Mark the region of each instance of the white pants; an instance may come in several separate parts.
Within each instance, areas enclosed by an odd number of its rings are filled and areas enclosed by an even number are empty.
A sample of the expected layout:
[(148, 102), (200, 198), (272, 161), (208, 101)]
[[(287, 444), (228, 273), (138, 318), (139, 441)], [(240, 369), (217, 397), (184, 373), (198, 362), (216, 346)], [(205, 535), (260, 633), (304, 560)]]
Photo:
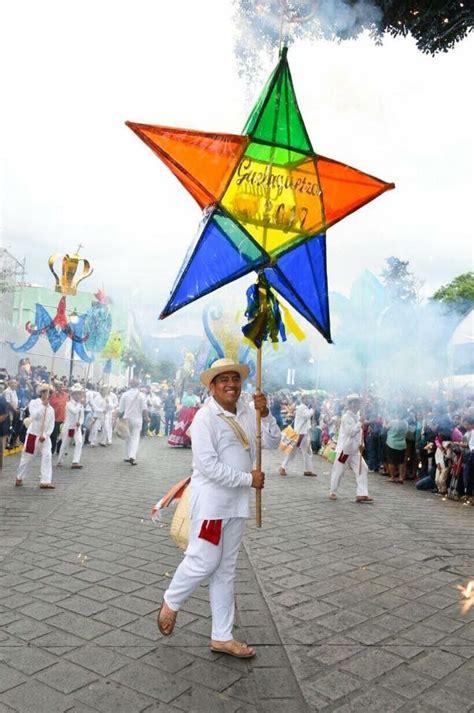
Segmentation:
[(112, 444), (113, 424), (113, 416), (111, 410), (105, 414), (104, 428), (105, 434), (105, 444)]
[[(104, 416), (99, 416), (92, 421), (91, 431), (89, 437), (89, 441), (92, 446), (96, 446), (98, 441), (104, 445), (105, 445), (107, 439), (106, 437)], [(102, 429), (100, 433), (100, 440), (99, 437), (99, 429)]]
[(74, 429), (74, 436), (68, 436), (68, 429), (64, 423), (62, 433), (62, 442), (57, 463), (58, 465), (62, 464), (63, 460), (72, 440), (74, 440), (75, 444), (73, 458), (73, 464), (79, 464), (81, 456), (83, 444), (83, 435), (80, 427)]
[[(347, 460), (344, 464), (338, 461), (339, 454), (337, 454), (331, 473), (331, 478), (330, 493), (336, 493), (341, 479), (347, 467), (351, 468), (356, 477), (356, 496), (368, 496), (368, 469), (365, 460), (358, 454), (349, 455)], [(360, 467), (360, 474), (359, 471), (359, 465)]]
[(35, 444), (35, 450), (34, 454), (30, 454), (23, 450), (20, 461), (17, 476), (17, 480), (22, 481), (31, 459), (37, 456), (41, 456), (40, 481), (41, 484), (50, 484), (52, 480), (52, 464), (51, 441), (49, 435), (45, 438), (44, 442), (40, 442), (38, 435)]
[(129, 435), (125, 442), (126, 448), (126, 454), (127, 459), (131, 459), (135, 460), (137, 455), (140, 440), (140, 436), (143, 423), (142, 419), (138, 420), (134, 420), (128, 419), (129, 427)]
[(209, 588), (212, 617), (212, 640), (227, 641), (232, 639), (232, 631), (235, 611), (234, 592), (234, 581), (237, 558), (245, 527), (245, 518), (223, 519), (221, 540), (218, 546), (198, 537), (203, 520), (191, 521), (189, 542), (184, 559), (178, 567), (167, 591), (164, 596), (167, 605), (173, 610), (178, 611), (187, 599), (199, 585), (209, 578)]
[(304, 435), (304, 436), (299, 447), (292, 448), (286, 455), (281, 465), (284, 470), (295, 456), (298, 449), (299, 449), (303, 457), (304, 472), (313, 472), (313, 457), (309, 433)]

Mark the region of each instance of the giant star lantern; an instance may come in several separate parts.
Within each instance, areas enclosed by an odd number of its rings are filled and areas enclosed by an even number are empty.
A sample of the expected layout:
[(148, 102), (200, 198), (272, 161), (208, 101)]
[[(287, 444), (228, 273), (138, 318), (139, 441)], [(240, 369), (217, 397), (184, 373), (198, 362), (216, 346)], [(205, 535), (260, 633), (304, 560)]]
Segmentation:
[(297, 103), (287, 59), (287, 49), (283, 48), (279, 62), (270, 77), (245, 126), (243, 135), (212, 133), (127, 122), (128, 126), (159, 156), (204, 210), (203, 223), (179, 273), (168, 302), (160, 316), (164, 318), (198, 298), (254, 270), (263, 272), (271, 286), (331, 342), (330, 331), (326, 260), (326, 229), (360, 207), (394, 186), (342, 163), (320, 156), (314, 152)]

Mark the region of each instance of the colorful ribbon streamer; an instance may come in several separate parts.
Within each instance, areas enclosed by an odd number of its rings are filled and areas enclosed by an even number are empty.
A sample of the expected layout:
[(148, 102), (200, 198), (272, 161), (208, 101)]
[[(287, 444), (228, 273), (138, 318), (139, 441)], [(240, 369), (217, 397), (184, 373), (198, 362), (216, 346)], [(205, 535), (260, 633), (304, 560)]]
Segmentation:
[(280, 340), (286, 342), (286, 334), (280, 310), (278, 301), (268, 282), (263, 274), (259, 272), (258, 281), (247, 290), (247, 307), (245, 315), (249, 321), (242, 329), (244, 336), (257, 348), (261, 348), (263, 341), (270, 341), (275, 344)]

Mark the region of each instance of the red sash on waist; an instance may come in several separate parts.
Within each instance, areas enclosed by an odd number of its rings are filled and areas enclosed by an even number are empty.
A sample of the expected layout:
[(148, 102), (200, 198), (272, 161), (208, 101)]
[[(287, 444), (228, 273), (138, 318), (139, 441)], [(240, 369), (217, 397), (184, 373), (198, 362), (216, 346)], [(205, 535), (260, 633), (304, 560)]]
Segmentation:
[(75, 434), (75, 428), (69, 428), (67, 433), (68, 437), (73, 438)]
[(222, 530), (222, 520), (221, 519), (217, 520), (204, 520), (198, 537), (207, 541), (217, 546), (220, 542)]
[(35, 451), (35, 447), (37, 436), (31, 433), (29, 433), (26, 438), (25, 447), (25, 451), (26, 453), (34, 455)]

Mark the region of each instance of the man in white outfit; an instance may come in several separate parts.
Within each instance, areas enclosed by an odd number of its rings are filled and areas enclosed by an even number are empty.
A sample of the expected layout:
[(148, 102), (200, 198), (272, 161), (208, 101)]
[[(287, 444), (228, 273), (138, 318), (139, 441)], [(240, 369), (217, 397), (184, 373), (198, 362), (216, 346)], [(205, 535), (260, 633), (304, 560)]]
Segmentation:
[(57, 467), (61, 467), (65, 456), (72, 441), (74, 440), (74, 448), (73, 461), (71, 467), (73, 469), (82, 469), (83, 467), (80, 462), (83, 444), (82, 426), (84, 422), (84, 407), (82, 403), (83, 393), (83, 389), (80, 384), (75, 384), (70, 391), (70, 398), (66, 406), (65, 420), (62, 427), (62, 431), (61, 446), (57, 463)]
[(20, 411), (19, 406), (19, 401), (17, 393), (17, 383), (16, 379), (9, 379), (7, 388), (4, 390), (3, 395), (8, 406), (10, 422), (11, 422), (10, 447), (15, 447), (18, 443), (18, 436), (21, 424), (19, 420)]
[(249, 367), (225, 358), (217, 361), (201, 375), (201, 381), (211, 392), (212, 396), (196, 415), (191, 428), (192, 436), (193, 470), (190, 487), (190, 528), (189, 543), (183, 560), (177, 569), (164, 598), (158, 617), (158, 625), (162, 635), (169, 636), (173, 631), (179, 609), (198, 586), (208, 579), (212, 618), (211, 650), (242, 658), (249, 658), (255, 655), (254, 649), (233, 639), (235, 567), (249, 509), (251, 487), (259, 489), (264, 486), (264, 472), (253, 469), (256, 455), (256, 407), (262, 415), (262, 443), (265, 448), (277, 448), (280, 441), (280, 430), (275, 419), (269, 412), (265, 395), (254, 395), (254, 409), (240, 400), (242, 382), (248, 377)]
[(107, 395), (107, 403), (106, 407), (104, 423), (105, 439), (105, 445), (112, 445), (113, 429), (113, 417), (114, 413), (118, 406), (118, 399), (115, 393), (109, 389), (109, 393)]
[(298, 443), (286, 455), (279, 469), (279, 473), (282, 477), (287, 475), (286, 469), (288, 465), (295, 456), (298, 449), (300, 450), (303, 457), (304, 476), (316, 477), (316, 473), (313, 470), (313, 456), (310, 437), (311, 419), (314, 413), (314, 409), (309, 408), (306, 397), (302, 397), (301, 401), (297, 406), (295, 412), (294, 429), (298, 435)]
[(52, 466), (51, 437), (55, 424), (55, 412), (49, 404), (50, 393), (54, 388), (48, 384), (40, 384), (37, 389), (39, 398), (31, 400), (29, 404), (30, 422), (27, 429), (24, 447), (21, 457), (15, 485), (19, 487), (23, 485), (23, 479), (29, 463), (34, 456), (41, 456), (41, 466), (40, 489), (54, 489), (55, 487), (52, 483)]
[(350, 394), (347, 398), (348, 407), (341, 420), (336, 449), (336, 458), (331, 472), (330, 499), (337, 500), (337, 490), (341, 479), (347, 467), (351, 468), (356, 477), (356, 503), (373, 503), (373, 498), (368, 496), (368, 467), (362, 456), (363, 450), (362, 425), (358, 414), (361, 404), (359, 394)]
[(144, 420), (148, 421), (148, 415), (145, 396), (139, 389), (139, 379), (131, 379), (130, 383), (130, 387), (121, 397), (118, 408), (120, 416), (128, 421), (129, 430), (129, 434), (125, 441), (126, 449), (126, 457), (124, 460), (132, 465), (137, 465), (136, 457), (137, 455), (141, 432)]
[(92, 401), (93, 415), (93, 421), (89, 437), (90, 445), (93, 447), (98, 445), (105, 446), (106, 444), (106, 431), (105, 427), (106, 415), (108, 408), (108, 394), (109, 390), (107, 386), (102, 386), (98, 394), (95, 395)]

